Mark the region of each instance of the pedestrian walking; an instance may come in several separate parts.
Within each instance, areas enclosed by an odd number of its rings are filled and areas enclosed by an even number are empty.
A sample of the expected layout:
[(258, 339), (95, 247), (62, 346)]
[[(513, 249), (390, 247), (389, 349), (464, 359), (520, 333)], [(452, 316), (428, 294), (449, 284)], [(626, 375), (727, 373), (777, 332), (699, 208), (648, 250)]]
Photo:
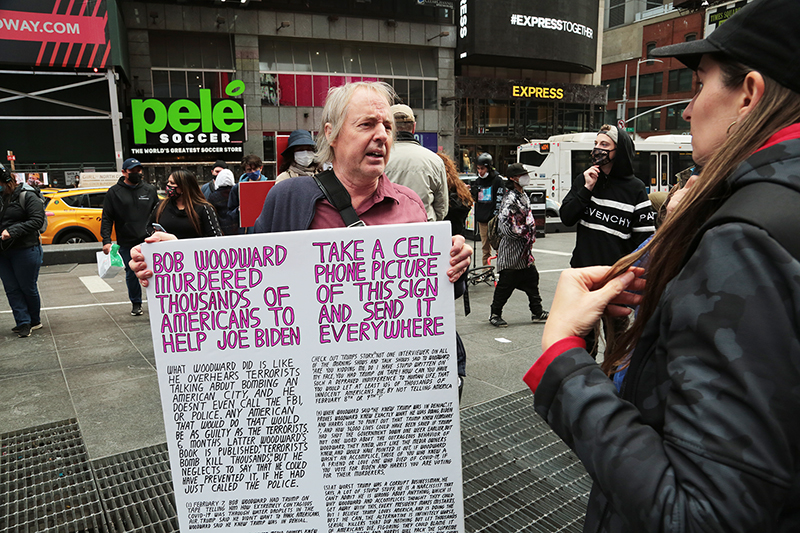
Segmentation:
[(154, 186), (142, 181), (142, 165), (136, 158), (128, 158), (122, 163), (122, 176), (107, 192), (104, 199), (100, 233), (103, 241), (103, 252), (108, 255), (112, 247), (111, 233), (115, 228), (119, 252), (125, 264), (128, 297), (132, 304), (131, 315), (136, 316), (142, 315), (142, 291), (135, 274), (129, 267), (131, 248), (144, 241), (147, 234), (147, 227), (149, 216), (158, 202), (157, 192)]
[(43, 255), (39, 232), (45, 221), (44, 204), (38, 190), (26, 184), (18, 183), (13, 176), (0, 164), (0, 189), (2, 193), (0, 200), (0, 276), (15, 322), (12, 331), (22, 338), (30, 336), (32, 331), (42, 327), (40, 313), (41, 305), (37, 282)]
[(527, 171), (521, 163), (510, 164), (506, 173), (508, 184), (498, 215), (498, 230), (502, 237), (499, 247), (496, 267), (499, 272), (499, 279), (494, 292), (489, 321), (494, 327), (507, 327), (508, 323), (502, 317), (503, 307), (515, 290), (521, 290), (527, 294), (532, 321), (537, 322), (545, 321), (550, 314), (543, 309), (539, 288), (539, 277), (532, 251), (536, 231), (535, 222), (529, 199), (522, 188), (531, 182)]

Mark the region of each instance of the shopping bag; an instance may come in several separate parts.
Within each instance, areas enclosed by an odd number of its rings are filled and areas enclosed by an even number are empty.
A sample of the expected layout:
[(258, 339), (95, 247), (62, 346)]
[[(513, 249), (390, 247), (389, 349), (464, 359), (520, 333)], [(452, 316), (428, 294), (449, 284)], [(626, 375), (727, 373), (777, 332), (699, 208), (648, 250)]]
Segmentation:
[(105, 279), (114, 277), (120, 272), (124, 270), (124, 263), (122, 258), (119, 253), (119, 244), (113, 244), (110, 253), (107, 255), (101, 251), (97, 252), (97, 256), (98, 276)]

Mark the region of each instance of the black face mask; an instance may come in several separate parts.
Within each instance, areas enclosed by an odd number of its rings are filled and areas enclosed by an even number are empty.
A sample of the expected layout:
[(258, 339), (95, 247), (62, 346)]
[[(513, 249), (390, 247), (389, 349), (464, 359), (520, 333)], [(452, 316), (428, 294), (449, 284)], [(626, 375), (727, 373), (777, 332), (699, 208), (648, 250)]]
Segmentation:
[(612, 152), (616, 150), (608, 150), (600, 148), (594, 148), (591, 153), (591, 162), (592, 166), (602, 166), (607, 164), (611, 162), (610, 155), (611, 151)]
[(139, 172), (131, 172), (127, 174), (127, 179), (130, 183), (135, 184), (140, 183), (142, 174)]

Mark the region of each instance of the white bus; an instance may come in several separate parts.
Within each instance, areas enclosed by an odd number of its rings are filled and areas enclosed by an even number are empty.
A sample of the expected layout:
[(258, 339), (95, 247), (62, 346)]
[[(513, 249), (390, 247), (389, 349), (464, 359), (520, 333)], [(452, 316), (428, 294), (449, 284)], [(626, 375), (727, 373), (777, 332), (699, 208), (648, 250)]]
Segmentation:
[[(570, 190), (574, 179), (590, 166), (590, 155), (597, 132), (588, 132), (553, 136), (546, 140), (536, 140), (518, 147), (516, 160), (530, 171), (531, 181), (529, 188), (533, 187), (546, 189), (548, 197), (560, 204)], [(693, 166), (691, 136), (687, 135), (660, 135), (635, 142), (635, 155), (633, 165), (634, 174), (644, 182), (648, 193), (658, 191), (668, 191), (676, 181), (675, 174)]]

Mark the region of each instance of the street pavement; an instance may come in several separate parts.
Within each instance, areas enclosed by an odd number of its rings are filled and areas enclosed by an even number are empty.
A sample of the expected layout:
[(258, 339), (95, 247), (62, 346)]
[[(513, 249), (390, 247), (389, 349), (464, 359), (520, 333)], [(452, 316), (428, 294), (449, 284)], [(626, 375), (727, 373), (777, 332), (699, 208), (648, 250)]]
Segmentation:
[[(0, 434), (73, 418), (77, 419), (90, 461), (166, 442), (146, 302), (144, 316), (132, 317), (123, 275), (104, 281), (97, 277), (95, 264), (52, 264), (42, 268), (39, 279), (44, 327), (27, 338), (18, 338), (11, 330), (14, 323), (6, 298), (0, 298)], [(497, 329), (487, 322), (494, 287), (488, 282), (469, 287), (470, 314), (465, 316), (463, 300), (456, 301), (457, 327), (467, 350), (467, 371), (461, 408), (475, 406), (525, 389), (522, 376), (541, 353), (540, 343), (544, 324), (531, 323), (526, 294), (516, 291), (502, 313), (510, 327)], [(574, 243), (575, 233), (553, 233), (537, 240), (533, 251), (540, 274), (540, 290), (545, 308), (549, 308), (560, 272), (567, 268)]]

